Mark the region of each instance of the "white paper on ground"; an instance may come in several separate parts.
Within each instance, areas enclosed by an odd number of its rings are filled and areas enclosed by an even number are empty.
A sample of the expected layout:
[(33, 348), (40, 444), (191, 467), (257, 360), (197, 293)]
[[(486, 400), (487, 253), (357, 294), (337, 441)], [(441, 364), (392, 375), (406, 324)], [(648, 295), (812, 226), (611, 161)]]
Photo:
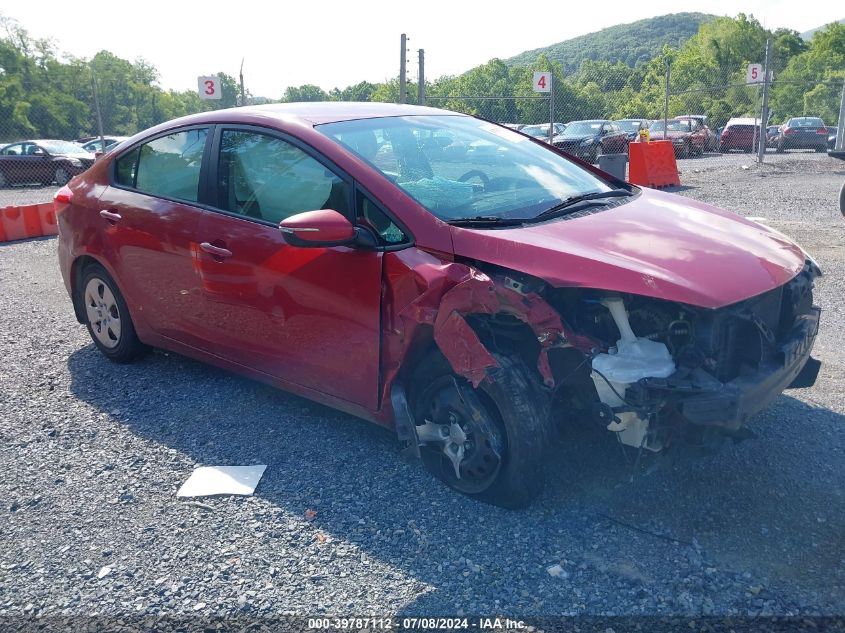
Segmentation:
[(267, 466), (265, 465), (253, 465), (251, 466), (206, 466), (195, 469), (189, 478), (180, 488), (177, 493), (177, 497), (191, 497), (221, 495), (252, 495)]

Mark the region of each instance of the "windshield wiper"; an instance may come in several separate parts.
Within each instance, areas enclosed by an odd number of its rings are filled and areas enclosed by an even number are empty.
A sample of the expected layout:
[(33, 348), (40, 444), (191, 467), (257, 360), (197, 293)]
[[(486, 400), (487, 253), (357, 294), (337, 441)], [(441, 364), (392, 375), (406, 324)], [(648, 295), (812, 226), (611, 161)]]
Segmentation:
[(447, 221), (447, 223), (453, 226), (511, 226), (523, 224), (526, 220), (522, 218), (515, 219), (492, 216), (476, 216), (467, 218), (459, 218)]
[(535, 222), (549, 219), (565, 212), (571, 212), (573, 207), (581, 203), (598, 201), (603, 199), (621, 197), (627, 197), (634, 194), (626, 189), (616, 189), (608, 191), (589, 193), (571, 197), (563, 201), (544, 211), (529, 221)]

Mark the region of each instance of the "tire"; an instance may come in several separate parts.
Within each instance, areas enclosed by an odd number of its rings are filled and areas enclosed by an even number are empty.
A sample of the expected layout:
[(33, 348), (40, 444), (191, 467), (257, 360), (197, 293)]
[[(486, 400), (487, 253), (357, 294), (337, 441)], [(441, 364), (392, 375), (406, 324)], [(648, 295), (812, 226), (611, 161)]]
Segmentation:
[(845, 182), (840, 190), (839, 201), (839, 206), (841, 214), (845, 217)]
[[(539, 380), (517, 358), (493, 354), (500, 366), (491, 370), (476, 390), (453, 372), (447, 360), (438, 351), (425, 357), (413, 375), (410, 405), (417, 425), (422, 461), (428, 470), (451, 488), (468, 496), (493, 505), (514, 509), (528, 505), (537, 495), (543, 486), (543, 457), (550, 433), (550, 410), (547, 396), (542, 391)], [(462, 429), (465, 451), (458, 467), (461, 477), (456, 476), (455, 463), (446, 456), (446, 444), (453, 441), (452, 435), (444, 430), (457, 426)], [(441, 443), (425, 443), (423, 438), (430, 437), (430, 428), (441, 429)], [(481, 416), (471, 414), (482, 411)]]
[(691, 148), (689, 143), (685, 143), (681, 151), (681, 155), (680, 157), (684, 159), (689, 158), (691, 154)]
[(784, 148), (783, 144), (779, 143), (778, 143), (776, 147), (776, 152), (778, 153), (782, 153), (785, 151)]
[(0, 171), (0, 188), (4, 188), (8, 185), (7, 184), (6, 178), (2, 171)]
[(56, 184), (60, 186), (64, 186), (70, 179), (69, 173), (65, 169), (60, 167), (56, 169), (55, 174), (55, 180)]
[(594, 146), (591, 150), (588, 156), (588, 162), (591, 164), (596, 164), (598, 161), (598, 155), (604, 151), (600, 146), (596, 147)]
[(95, 345), (109, 360), (118, 363), (128, 363), (147, 352), (148, 348), (138, 338), (125, 301), (116, 284), (105, 269), (98, 264), (91, 264), (84, 269), (81, 282), (77, 290), (77, 299), (82, 307), (86, 326)]

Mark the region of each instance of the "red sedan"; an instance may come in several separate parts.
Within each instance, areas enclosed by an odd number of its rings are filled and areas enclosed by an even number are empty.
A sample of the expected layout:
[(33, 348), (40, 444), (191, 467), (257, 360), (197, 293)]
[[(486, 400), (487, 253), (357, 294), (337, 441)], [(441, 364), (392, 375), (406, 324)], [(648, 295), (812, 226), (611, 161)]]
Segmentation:
[[(592, 419), (631, 452), (742, 435), (745, 422), (787, 387), (813, 384), (819, 365), (810, 355), (820, 315), (812, 300), (813, 278), (821, 272), (808, 255), (776, 231), (704, 204), (621, 182), (547, 144), (485, 121), (437, 109), (374, 103), (312, 103), (263, 106), (203, 113), (163, 124), (125, 141), (56, 194), (61, 269), (78, 321), (87, 325), (95, 345), (111, 360), (126, 363), (154, 345), (240, 372), (394, 429), (403, 445), (449, 486), (479, 499), (511, 507), (526, 503), (538, 491), (550, 438), (568, 425)], [(469, 149), (458, 154), (438, 150), (456, 143)]]

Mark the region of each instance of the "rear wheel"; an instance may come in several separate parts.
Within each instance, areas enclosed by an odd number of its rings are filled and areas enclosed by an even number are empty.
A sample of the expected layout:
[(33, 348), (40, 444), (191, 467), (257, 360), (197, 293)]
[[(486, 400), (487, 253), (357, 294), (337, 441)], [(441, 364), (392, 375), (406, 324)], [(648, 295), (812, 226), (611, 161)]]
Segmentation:
[(138, 338), (125, 301), (116, 284), (103, 267), (97, 264), (91, 264), (84, 270), (81, 283), (77, 291), (79, 295), (77, 300), (81, 302), (84, 309), (86, 325), (93, 341), (98, 348), (106, 357), (115, 362), (122, 363), (130, 362), (147, 351), (147, 347)]
[(528, 504), (541, 490), (543, 479), (543, 455), (548, 435), (549, 415), (548, 399), (539, 386), (539, 380), (518, 360), (507, 356), (495, 355), (499, 367), (492, 369), (477, 389), (455, 374), (444, 357), (438, 351), (422, 361), (414, 376), (411, 403), (422, 460), (427, 469), (453, 489), (484, 502), (509, 508), (517, 508)]
[(844, 217), (845, 215), (845, 182), (840, 191), (839, 201), (839, 205), (840, 211)]

